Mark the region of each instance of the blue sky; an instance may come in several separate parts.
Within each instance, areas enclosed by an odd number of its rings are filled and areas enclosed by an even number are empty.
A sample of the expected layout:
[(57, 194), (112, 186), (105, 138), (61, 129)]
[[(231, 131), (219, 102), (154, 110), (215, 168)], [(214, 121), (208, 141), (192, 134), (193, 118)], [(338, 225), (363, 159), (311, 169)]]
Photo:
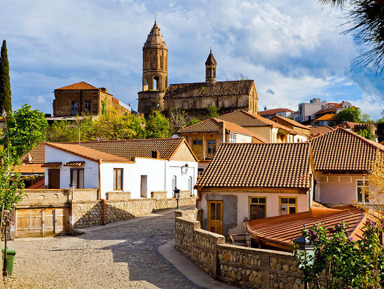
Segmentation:
[(369, 73), (358, 66), (355, 59), (363, 49), (355, 44), (353, 36), (341, 33), (347, 29), (341, 13), (319, 5), (317, 0), (302, 1), (296, 0), (243, 1), (237, 0), (204, 1), (200, 0), (177, 1), (91, 0), (74, 1), (20, 0), (14, 1), (0, 0), (0, 17), (1, 21), (0, 40), (6, 39), (11, 71), (11, 85), (14, 110), (26, 103), (46, 113), (52, 113), (53, 90), (76, 82), (85, 81), (97, 87), (105, 87), (118, 99), (137, 108), (137, 92), (141, 90), (142, 56), (142, 47), (153, 24), (155, 15), (169, 51), (169, 83), (200, 82), (205, 80), (205, 62), (211, 46), (217, 63), (217, 80), (232, 80), (242, 74), (255, 81), (259, 99), (259, 109), (267, 108), (286, 107), (296, 110), (299, 102), (307, 102), (315, 96), (329, 101), (349, 101), (376, 119), (380, 117), (380, 111), (384, 109), (383, 94), (384, 89), (383, 76)]

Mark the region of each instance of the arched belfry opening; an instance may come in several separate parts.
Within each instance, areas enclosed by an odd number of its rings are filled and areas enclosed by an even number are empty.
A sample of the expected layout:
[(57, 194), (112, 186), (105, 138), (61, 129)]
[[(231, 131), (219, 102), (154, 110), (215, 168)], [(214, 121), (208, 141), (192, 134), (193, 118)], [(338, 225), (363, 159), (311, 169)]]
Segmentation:
[(158, 76), (155, 76), (153, 80), (154, 80), (153, 83), (153, 90), (161, 90), (159, 89), (160, 85), (160, 80)]

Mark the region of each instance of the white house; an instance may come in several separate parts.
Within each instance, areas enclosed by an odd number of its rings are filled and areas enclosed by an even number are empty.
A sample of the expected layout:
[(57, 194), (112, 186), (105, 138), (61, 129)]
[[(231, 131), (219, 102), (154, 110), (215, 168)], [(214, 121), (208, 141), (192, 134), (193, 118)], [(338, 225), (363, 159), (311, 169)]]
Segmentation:
[(308, 211), (311, 205), (312, 199), (313, 175), (313, 165), (311, 158), (310, 144), (306, 143), (260, 144), (256, 143), (241, 143), (235, 144), (223, 143), (210, 164), (198, 181), (195, 187), (198, 189), (198, 207), (203, 213), (202, 228), (221, 234), (227, 237), (231, 234), (245, 234), (244, 219), (250, 220)]
[(154, 139), (69, 143), (45, 143), (45, 164), (46, 186), (53, 189), (57, 188), (64, 189), (69, 188), (71, 183), (75, 183), (75, 188), (99, 188), (99, 198), (104, 199), (107, 192), (131, 192), (131, 198), (151, 198), (151, 192), (166, 191), (168, 199), (173, 196), (173, 191), (176, 187), (182, 191), (188, 191), (195, 195), (194, 186), (197, 179), (197, 160), (192, 151), (184, 139), (180, 138), (172, 139)]

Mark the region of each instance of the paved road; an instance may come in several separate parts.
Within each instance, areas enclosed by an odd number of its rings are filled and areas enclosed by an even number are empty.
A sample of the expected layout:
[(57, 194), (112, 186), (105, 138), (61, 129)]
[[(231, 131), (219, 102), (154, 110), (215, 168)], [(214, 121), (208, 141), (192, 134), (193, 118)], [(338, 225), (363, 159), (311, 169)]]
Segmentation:
[(183, 276), (158, 253), (156, 248), (174, 238), (174, 210), (169, 210), (144, 218), (139, 218), (107, 225), (106, 227), (89, 228), (84, 231), (88, 233), (78, 236), (65, 236), (52, 238), (20, 239), (9, 243), (9, 247), (17, 251), (13, 276), (6, 281), (6, 288), (181, 288), (185, 289), (194, 288), (199, 288)]

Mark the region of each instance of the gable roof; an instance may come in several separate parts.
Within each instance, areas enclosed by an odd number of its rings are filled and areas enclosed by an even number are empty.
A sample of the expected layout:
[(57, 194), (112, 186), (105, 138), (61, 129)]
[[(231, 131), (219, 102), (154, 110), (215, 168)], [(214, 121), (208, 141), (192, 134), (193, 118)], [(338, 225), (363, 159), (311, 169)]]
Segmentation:
[(98, 88), (91, 85), (83, 81), (81, 82), (80, 82), (66, 86), (56, 89), (54, 90), (98, 90)]
[(285, 112), (289, 112), (293, 113), (295, 112), (291, 110), (286, 108), (278, 108), (274, 109), (271, 109), (257, 112), (260, 113), (258, 114), (262, 116), (269, 115), (273, 115), (277, 113)]
[[(25, 163), (34, 164), (41, 164), (45, 163), (45, 147), (44, 143), (39, 143), (39, 144), (24, 155), (21, 158), (21, 162)], [(28, 161), (28, 153), (32, 159), (30, 160), (32, 161)]]
[(268, 144), (246, 143), (224, 143), (219, 148), (213, 159), (198, 181), (195, 187), (209, 187), (221, 188), (230, 187), (247, 188), (252, 187), (275, 188), (299, 188), (308, 189), (311, 185), (311, 179), (310, 175), (311, 171), (310, 148), (309, 143), (278, 143)]
[(360, 126), (365, 124), (360, 123), (350, 122), (345, 121), (347, 122), (343, 122), (338, 124), (333, 127), (335, 128), (339, 128), (354, 129), (355, 126), (360, 125)]
[(107, 153), (77, 144), (59, 143), (46, 143), (47, 146), (64, 151), (65, 152), (73, 154), (93, 161), (112, 162), (133, 162), (128, 159)]
[(206, 96), (216, 96), (239, 95), (249, 95), (254, 84), (254, 80), (241, 80), (237, 81), (218, 81), (214, 84), (207, 84), (206, 82), (196, 83), (170, 84), (165, 94), (164, 99), (173, 98), (203, 97)]
[(363, 233), (362, 228), (366, 224), (365, 211), (352, 206), (348, 206), (344, 207), (337, 207), (332, 209), (326, 208), (317, 208), (311, 207), (310, 211), (299, 213), (261, 219), (255, 219), (246, 222), (246, 230), (256, 239), (263, 244), (288, 250), (293, 249), (293, 244), (292, 240), (298, 237), (302, 236), (303, 224), (307, 228), (311, 228), (316, 224), (321, 223), (327, 228), (337, 225), (343, 221), (347, 222), (349, 226), (347, 230), (349, 236), (351, 236), (355, 241), (361, 239)]
[(384, 151), (384, 146), (372, 141), (366, 139), (352, 132), (342, 128), (338, 128), (308, 141), (312, 146), (315, 170), (320, 171), (343, 172), (347, 171), (360, 172), (365, 172), (369, 171), (378, 151)]
[(333, 128), (329, 126), (318, 126), (316, 127), (311, 127), (310, 130), (310, 137), (316, 137), (326, 133), (333, 130)]
[(243, 110), (239, 110), (219, 116), (218, 119), (219, 119), (230, 122), (235, 123), (243, 127), (263, 127), (268, 126), (285, 130), (293, 134), (297, 134), (293, 130), (285, 126), (268, 119), (256, 114), (251, 113)]
[(218, 133), (219, 131), (219, 122), (223, 122), (225, 124), (225, 128), (227, 131), (234, 132), (254, 137), (263, 143), (267, 141), (264, 137), (257, 134), (253, 132), (234, 123), (229, 122), (225, 121), (215, 118), (211, 118), (206, 120), (205, 120), (198, 123), (185, 128), (178, 131), (179, 134), (200, 133)]
[(309, 127), (302, 124), (291, 119), (285, 117), (279, 116), (275, 116), (270, 120), (274, 121), (274, 119), (277, 119), (285, 122), (293, 126), (308, 130), (310, 129)]

